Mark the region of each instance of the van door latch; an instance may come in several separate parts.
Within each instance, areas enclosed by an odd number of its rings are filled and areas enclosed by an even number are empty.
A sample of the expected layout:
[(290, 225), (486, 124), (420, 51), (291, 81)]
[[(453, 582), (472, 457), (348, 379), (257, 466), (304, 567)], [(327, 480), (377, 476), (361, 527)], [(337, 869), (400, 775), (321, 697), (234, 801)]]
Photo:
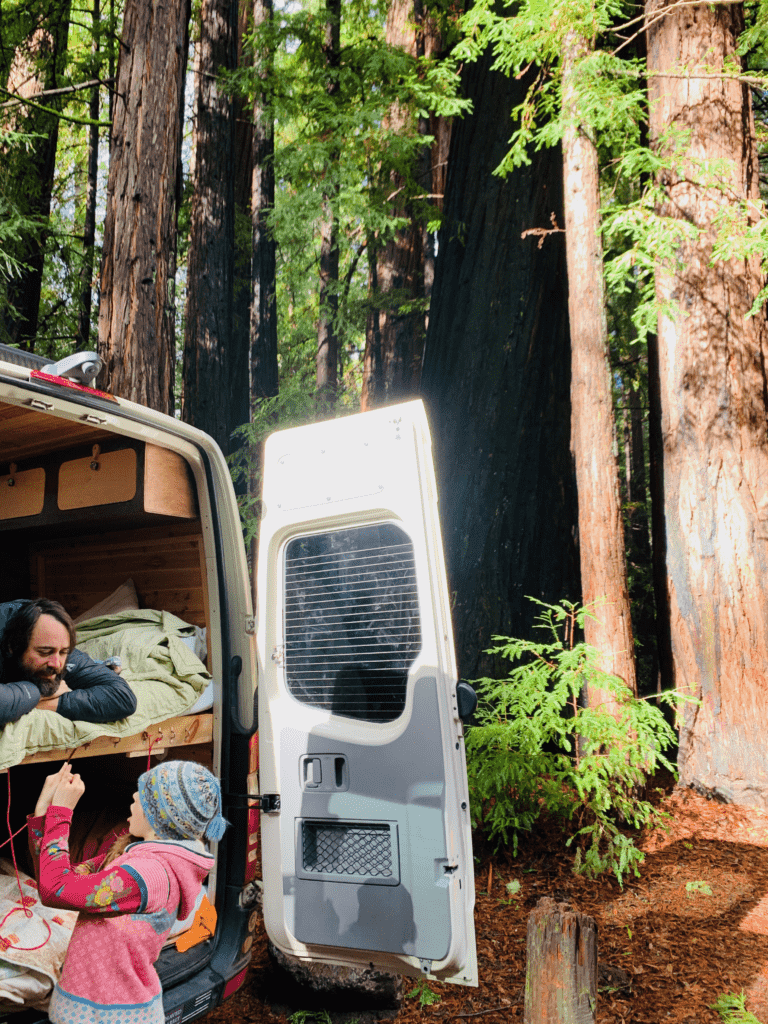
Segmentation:
[(280, 794), (223, 794), (223, 805), (228, 808), (241, 808), (244, 804), (246, 808), (256, 808), (262, 813), (279, 813), (281, 806)]

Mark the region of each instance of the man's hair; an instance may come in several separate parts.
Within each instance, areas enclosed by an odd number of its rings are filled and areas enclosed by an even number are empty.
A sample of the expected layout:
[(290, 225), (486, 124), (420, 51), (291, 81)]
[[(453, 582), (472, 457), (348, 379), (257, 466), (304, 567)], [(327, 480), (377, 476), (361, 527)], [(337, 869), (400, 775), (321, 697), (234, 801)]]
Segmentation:
[(12, 616), (6, 625), (0, 644), (0, 650), (4, 658), (17, 660), (23, 656), (29, 646), (31, 635), (41, 615), (48, 615), (60, 622), (68, 631), (70, 643), (70, 650), (74, 649), (76, 640), (76, 631), (73, 621), (62, 605), (58, 602), (43, 598), (39, 598), (24, 603)]

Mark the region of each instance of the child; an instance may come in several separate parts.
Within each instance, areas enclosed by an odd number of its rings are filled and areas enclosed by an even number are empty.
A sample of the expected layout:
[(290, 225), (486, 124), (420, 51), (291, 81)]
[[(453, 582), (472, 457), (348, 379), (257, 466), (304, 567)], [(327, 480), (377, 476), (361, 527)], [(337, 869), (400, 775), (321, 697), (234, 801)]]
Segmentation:
[(208, 770), (193, 762), (174, 761), (161, 764), (140, 776), (127, 824), (133, 841), (122, 850), (103, 853), (89, 867), (94, 873), (81, 874), (70, 864), (68, 842), (71, 814), (86, 786), (67, 762), (56, 774), (47, 777), (29, 825), (30, 847), (35, 864), (41, 902), (47, 906), (80, 911), (64, 963), (61, 978), (53, 991), (48, 1012), (52, 1024), (164, 1024), (161, 987), (154, 964), (175, 919), (188, 917), (214, 860), (204, 847), (202, 837), (218, 842), (227, 826), (220, 813), (221, 797), (218, 781)]

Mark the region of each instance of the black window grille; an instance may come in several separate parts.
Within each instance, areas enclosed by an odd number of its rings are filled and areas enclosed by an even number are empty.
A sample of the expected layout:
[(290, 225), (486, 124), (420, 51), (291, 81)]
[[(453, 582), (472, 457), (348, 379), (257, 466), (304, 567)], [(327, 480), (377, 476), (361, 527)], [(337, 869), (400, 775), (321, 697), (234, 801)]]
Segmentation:
[(394, 524), (381, 524), (297, 538), (288, 543), (285, 553), (285, 664), (288, 689), (297, 699), (341, 716), (375, 722), (394, 721), (404, 710), (408, 672), (420, 649), (421, 642), (413, 545), (403, 530)]

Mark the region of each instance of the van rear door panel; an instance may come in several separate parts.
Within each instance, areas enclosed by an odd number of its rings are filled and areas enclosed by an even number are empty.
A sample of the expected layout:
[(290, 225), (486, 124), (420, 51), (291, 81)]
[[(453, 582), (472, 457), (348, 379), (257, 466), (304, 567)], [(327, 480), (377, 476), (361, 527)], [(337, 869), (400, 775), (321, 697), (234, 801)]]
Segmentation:
[(462, 728), (456, 710), (456, 677), (426, 417), (420, 402), (273, 434), (266, 444), (258, 577), (260, 684), (260, 792), (279, 795), (280, 810), (262, 814), (265, 922), (271, 939), (281, 950), (303, 958), (350, 964), (370, 964), (408, 974), (424, 973), (467, 984), (477, 984), (472, 917), (474, 890)]

